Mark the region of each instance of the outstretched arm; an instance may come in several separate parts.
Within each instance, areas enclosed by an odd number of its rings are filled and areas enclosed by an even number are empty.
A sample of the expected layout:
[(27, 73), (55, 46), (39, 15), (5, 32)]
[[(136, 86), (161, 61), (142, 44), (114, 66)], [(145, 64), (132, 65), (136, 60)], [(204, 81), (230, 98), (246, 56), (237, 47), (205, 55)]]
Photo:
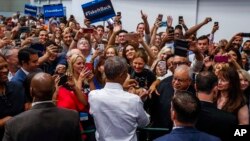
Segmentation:
[(212, 20), (211, 19), (210, 17), (207, 17), (204, 21), (192, 27), (188, 30), (186, 32), (184, 36), (185, 38), (189, 38), (192, 34), (196, 33), (201, 27), (205, 25)]

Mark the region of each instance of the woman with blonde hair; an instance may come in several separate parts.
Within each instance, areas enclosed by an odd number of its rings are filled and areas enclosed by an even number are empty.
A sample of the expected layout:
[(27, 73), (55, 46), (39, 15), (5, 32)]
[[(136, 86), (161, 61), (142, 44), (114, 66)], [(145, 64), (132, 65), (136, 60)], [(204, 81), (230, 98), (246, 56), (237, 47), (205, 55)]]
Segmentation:
[(85, 66), (85, 58), (81, 55), (77, 54), (73, 54), (70, 58), (68, 63), (69, 65), (66, 75), (62, 76), (58, 84), (62, 86), (58, 88), (57, 102), (57, 106), (60, 107), (76, 110), (77, 112), (88, 111), (87, 95), (87, 91), (85, 90), (87, 81), (89, 84), (90, 90), (94, 90), (93, 76), (92, 71), (88, 70)]

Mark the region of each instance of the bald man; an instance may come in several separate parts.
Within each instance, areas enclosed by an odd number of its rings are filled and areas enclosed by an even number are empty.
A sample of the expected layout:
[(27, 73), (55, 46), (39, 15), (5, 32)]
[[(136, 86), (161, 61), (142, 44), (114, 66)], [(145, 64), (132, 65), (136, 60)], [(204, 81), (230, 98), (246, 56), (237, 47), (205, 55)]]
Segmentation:
[(5, 132), (4, 136), (3, 141), (59, 141), (70, 141), (68, 140), (77, 141), (81, 141), (81, 135), (79, 125), (79, 117), (76, 111), (65, 109), (60, 109), (55, 106), (52, 100), (52, 96), (54, 91), (54, 81), (50, 75), (45, 73), (38, 73), (31, 79), (30, 93), (33, 98), (32, 109), (22, 113), (8, 121), (5, 127)]

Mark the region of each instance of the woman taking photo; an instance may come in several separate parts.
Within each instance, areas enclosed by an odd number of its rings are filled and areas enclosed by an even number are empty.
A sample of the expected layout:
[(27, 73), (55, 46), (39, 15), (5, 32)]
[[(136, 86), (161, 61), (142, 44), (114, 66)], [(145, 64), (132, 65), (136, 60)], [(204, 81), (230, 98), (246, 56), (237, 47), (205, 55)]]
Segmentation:
[(92, 81), (93, 76), (92, 72), (88, 70), (85, 66), (85, 58), (81, 55), (77, 54), (73, 54), (69, 60), (69, 67), (67, 72), (65, 76), (62, 76), (59, 82), (59, 85), (63, 85), (58, 89), (57, 102), (57, 106), (60, 107), (71, 109), (75, 110), (79, 112), (86, 111), (84, 112), (88, 111), (88, 107), (87, 98), (88, 90), (84, 89), (87, 88), (86, 83), (87, 81), (89, 84), (90, 90), (94, 90), (94, 86), (93, 79)]

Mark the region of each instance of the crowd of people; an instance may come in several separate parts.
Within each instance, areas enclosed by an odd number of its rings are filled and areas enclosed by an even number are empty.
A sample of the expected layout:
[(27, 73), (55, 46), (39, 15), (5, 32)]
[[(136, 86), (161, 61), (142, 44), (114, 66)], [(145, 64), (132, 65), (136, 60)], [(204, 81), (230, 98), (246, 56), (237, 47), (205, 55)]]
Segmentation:
[[(122, 21), (131, 19), (123, 19), (120, 13), (113, 18), (114, 23), (107, 26), (100, 25), (94, 26), (88, 19), (84, 19), (84, 24), (82, 28), (72, 14), (69, 18), (63, 17), (59, 18), (51, 17), (46, 24), (43, 16), (35, 17), (15, 14), (11, 17), (0, 16), (0, 138), (5, 141), (14, 140), (56, 140), (119, 141), (172, 140), (183, 138), (191, 140), (205, 140), (209, 141), (226, 140), (231, 137), (230, 132), (237, 125), (249, 125), (250, 103), (250, 37), (248, 33), (236, 33), (230, 40), (220, 39), (218, 43), (214, 41), (216, 31), (220, 29), (217, 21), (212, 28), (210, 33), (197, 37), (197, 31), (213, 19), (208, 17), (198, 24), (187, 28), (183, 17), (179, 19), (179, 25), (172, 25), (174, 18), (167, 16), (167, 26), (165, 32), (157, 32), (163, 22), (161, 16), (156, 17), (154, 24), (149, 26), (148, 15), (141, 11), (142, 22), (135, 27), (135, 31), (128, 31), (122, 27)], [(166, 136), (161, 137), (165, 133), (139, 133), (135, 131), (139, 127), (165, 128), (169, 129)], [(79, 134), (88, 129), (96, 129), (95, 134)], [(79, 115), (75, 119), (76, 111)], [(179, 137), (179, 133), (186, 134)], [(242, 38), (246, 38), (244, 44)]]

